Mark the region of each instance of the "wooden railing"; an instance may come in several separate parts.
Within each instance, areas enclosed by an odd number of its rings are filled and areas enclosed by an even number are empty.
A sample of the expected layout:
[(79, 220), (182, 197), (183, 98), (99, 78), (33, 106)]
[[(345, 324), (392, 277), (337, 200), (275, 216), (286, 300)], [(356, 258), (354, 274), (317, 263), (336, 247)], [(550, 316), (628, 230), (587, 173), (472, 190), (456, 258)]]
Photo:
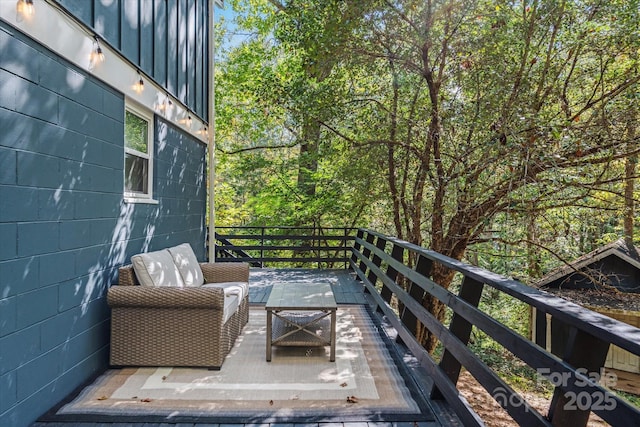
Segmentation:
[[(462, 368), (466, 369), (520, 426), (585, 426), (592, 411), (613, 426), (640, 426), (640, 410), (598, 383), (598, 379), (610, 345), (614, 345), (640, 356), (640, 329), (631, 326), (483, 269), (471, 266), (418, 246), (368, 230), (360, 229), (357, 233), (350, 263), (379, 311), (387, 317), (401, 339), (434, 380), (431, 399), (444, 398), (453, 407), (466, 427), (485, 425), (455, 387)], [(555, 356), (478, 308), (482, 293), (487, 288), (504, 293), (562, 322), (571, 329), (563, 358)], [(539, 412), (490, 367), (477, 356), (467, 344), (475, 326), (534, 370), (540, 378), (554, 385), (554, 393), (547, 411)], [(436, 336), (445, 350), (438, 363), (414, 337), (418, 321)], [(430, 275), (436, 263), (461, 275), (461, 284), (455, 294), (432, 281)], [(448, 326), (442, 323), (423, 307), (422, 300), (429, 293), (444, 304), (452, 315)]]
[(267, 227), (216, 227), (216, 261), (247, 262), (254, 266), (260, 267), (273, 266), (283, 266), (297, 267), (313, 265), (319, 268), (348, 268), (352, 244), (356, 229), (341, 227), (287, 227), (283, 226)]

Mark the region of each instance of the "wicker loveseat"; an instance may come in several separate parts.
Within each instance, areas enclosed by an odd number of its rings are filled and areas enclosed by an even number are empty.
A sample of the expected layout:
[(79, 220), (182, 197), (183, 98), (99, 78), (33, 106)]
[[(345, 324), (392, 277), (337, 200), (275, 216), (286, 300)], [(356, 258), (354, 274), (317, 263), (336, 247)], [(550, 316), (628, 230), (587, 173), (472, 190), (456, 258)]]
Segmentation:
[(200, 263), (196, 262), (202, 274), (203, 284), (185, 283), (174, 285), (165, 283), (158, 286), (141, 285), (139, 276), (144, 276), (139, 269), (137, 274), (133, 264), (119, 268), (119, 283), (108, 290), (107, 301), (112, 310), (110, 362), (111, 366), (186, 366), (219, 369), (248, 319), (248, 295), (249, 265), (244, 263)]

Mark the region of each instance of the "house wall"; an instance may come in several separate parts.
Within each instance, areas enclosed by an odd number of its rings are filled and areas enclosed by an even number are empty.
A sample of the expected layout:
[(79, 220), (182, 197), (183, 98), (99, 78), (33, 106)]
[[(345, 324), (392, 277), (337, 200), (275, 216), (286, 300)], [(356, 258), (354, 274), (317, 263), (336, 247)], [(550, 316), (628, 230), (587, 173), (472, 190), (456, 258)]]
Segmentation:
[[(640, 357), (618, 347), (612, 345), (609, 350), (605, 364), (605, 367), (613, 368), (619, 370), (638, 374), (640, 371)], [(640, 312), (634, 311), (589, 307), (593, 310), (606, 315), (612, 318), (636, 327), (640, 328)]]
[(208, 46), (206, 27), (208, 20), (208, 11), (207, 0), (112, 0), (108, 2), (101, 0), (56, 0), (67, 10), (82, 21), (145, 73), (192, 110), (202, 119), (206, 121), (208, 117), (207, 104), (208, 83), (207, 79), (208, 59)]
[(123, 197), (123, 144), (125, 96), (31, 40), (0, 20), (0, 426), (27, 426), (71, 391), (107, 367), (110, 313), (105, 299), (106, 288), (117, 280), (117, 267), (128, 262), (132, 254), (186, 242), (191, 243), (199, 259), (204, 259), (205, 185), (205, 146), (192, 137), (155, 115), (154, 204), (125, 203)]

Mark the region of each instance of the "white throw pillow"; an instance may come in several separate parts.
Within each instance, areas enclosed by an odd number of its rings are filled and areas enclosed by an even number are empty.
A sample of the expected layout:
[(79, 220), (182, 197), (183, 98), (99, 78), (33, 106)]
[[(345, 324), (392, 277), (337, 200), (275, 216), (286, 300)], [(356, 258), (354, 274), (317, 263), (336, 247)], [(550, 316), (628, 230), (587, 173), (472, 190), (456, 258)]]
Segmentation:
[(132, 264), (137, 277), (141, 285), (146, 286), (166, 286), (183, 287), (184, 283), (171, 255), (167, 249), (159, 251), (151, 252), (135, 255), (131, 257)]
[(186, 287), (194, 286), (197, 287), (202, 285), (204, 282), (204, 277), (198, 261), (192, 248), (188, 242), (180, 245), (170, 248), (168, 250), (172, 257)]

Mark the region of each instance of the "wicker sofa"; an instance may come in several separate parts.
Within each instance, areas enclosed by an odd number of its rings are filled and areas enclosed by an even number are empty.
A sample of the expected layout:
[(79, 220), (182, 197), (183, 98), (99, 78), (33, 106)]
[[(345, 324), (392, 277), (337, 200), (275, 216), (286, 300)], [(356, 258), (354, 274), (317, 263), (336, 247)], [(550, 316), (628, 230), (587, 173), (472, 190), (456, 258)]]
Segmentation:
[(110, 362), (111, 366), (186, 366), (219, 369), (247, 321), (249, 312), (248, 294), (249, 266), (244, 263), (197, 263), (203, 276), (204, 284), (147, 286), (141, 284), (133, 264), (119, 268), (119, 282), (108, 290), (107, 301), (112, 310)]

